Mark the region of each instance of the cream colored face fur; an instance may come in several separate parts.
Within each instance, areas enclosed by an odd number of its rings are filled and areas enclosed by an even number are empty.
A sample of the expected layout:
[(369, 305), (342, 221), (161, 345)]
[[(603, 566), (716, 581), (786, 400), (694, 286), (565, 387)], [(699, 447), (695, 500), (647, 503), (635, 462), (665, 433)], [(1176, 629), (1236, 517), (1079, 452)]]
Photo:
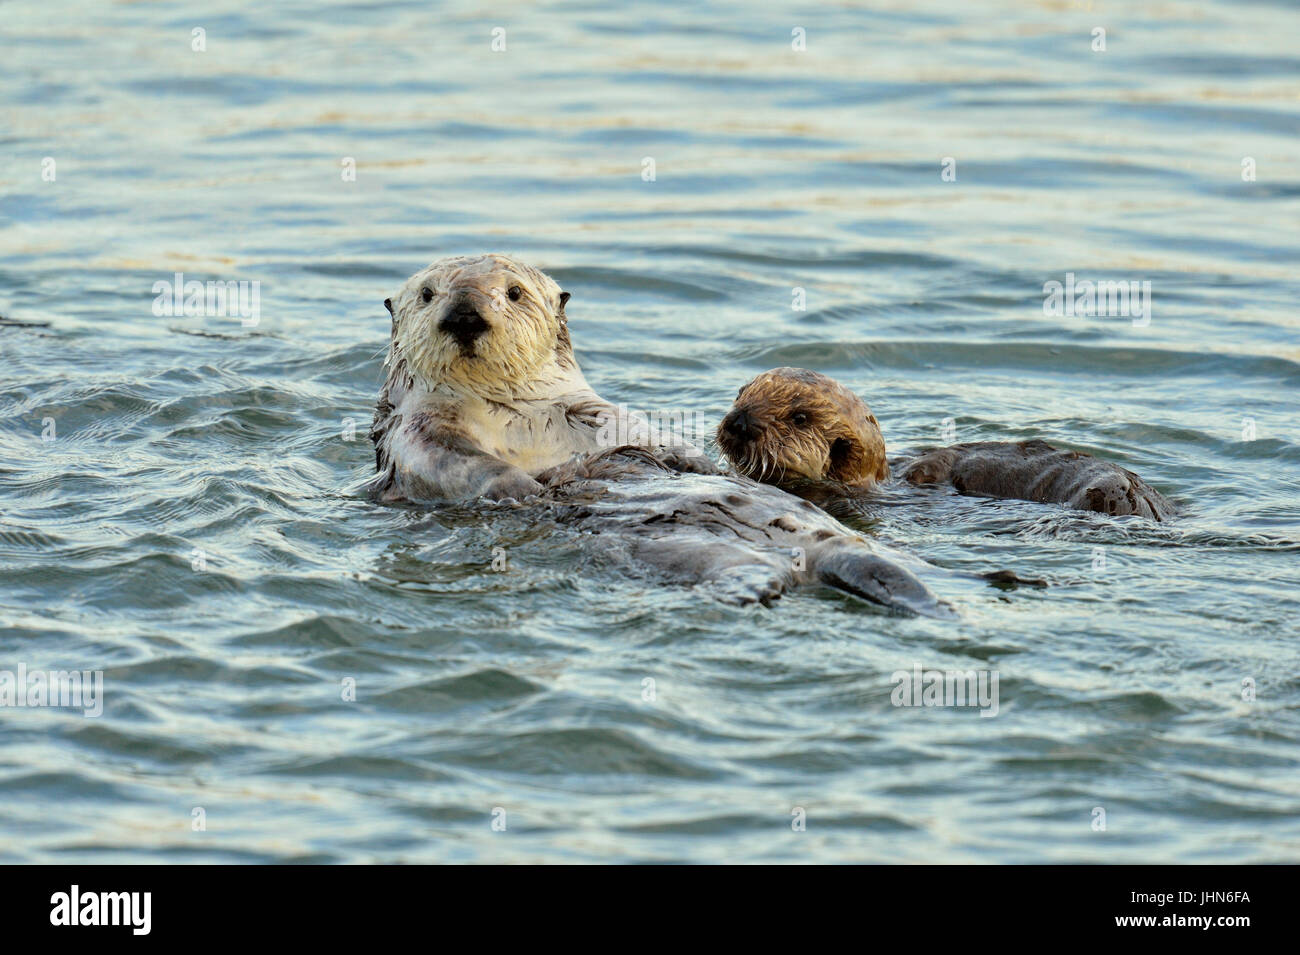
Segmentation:
[(543, 272), (501, 254), (443, 258), (415, 275), (386, 303), (394, 319), (384, 382), (370, 434), (376, 445), (376, 477), (371, 490), (385, 499), (524, 496), (539, 489), (531, 477), (578, 454), (590, 454), (603, 449), (604, 420), (624, 418), (624, 413), (592, 392), (574, 359), (563, 310), (568, 296)]
[[(388, 362), (400, 355), (427, 387), (509, 401), (551, 393), (554, 380), (564, 378), (573, 358), (562, 308), (567, 297), (553, 280), (539, 270), (499, 254), (442, 259), (410, 278), (389, 302), (394, 324)], [(475, 306), (488, 327), (468, 352), (438, 325), (458, 303), (467, 300)]]
[[(370, 490), (385, 500), (426, 498), (521, 497), (541, 490), (532, 477), (580, 455), (595, 454), (638, 434), (644, 446), (667, 446), (643, 415), (606, 402), (590, 389), (574, 359), (564, 312), (568, 296), (545, 273), (501, 254), (443, 259), (414, 275), (386, 305), (394, 318), (385, 379), (370, 434), (376, 446), (376, 475)], [(688, 458), (698, 450), (673, 446)]]

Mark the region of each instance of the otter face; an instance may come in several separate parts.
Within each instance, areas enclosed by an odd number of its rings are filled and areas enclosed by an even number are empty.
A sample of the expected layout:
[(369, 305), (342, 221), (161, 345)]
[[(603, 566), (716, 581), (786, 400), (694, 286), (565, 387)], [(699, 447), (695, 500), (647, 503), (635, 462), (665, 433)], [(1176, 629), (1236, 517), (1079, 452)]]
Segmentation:
[(500, 254), (446, 258), (411, 277), (385, 305), (393, 316), (390, 361), (394, 354), (405, 358), (410, 368), (430, 385), (449, 385), (485, 395), (513, 389), (526, 390), (528, 384), (546, 375), (547, 367), (573, 361), (563, 308), (569, 297), (543, 272)]
[(784, 487), (804, 482), (834, 482), (864, 488), (888, 476), (884, 440), (877, 422), (864, 401), (833, 379), (805, 369), (779, 368), (761, 374), (741, 389), (733, 406), (720, 425), (715, 436), (726, 457), (739, 472), (755, 480)]

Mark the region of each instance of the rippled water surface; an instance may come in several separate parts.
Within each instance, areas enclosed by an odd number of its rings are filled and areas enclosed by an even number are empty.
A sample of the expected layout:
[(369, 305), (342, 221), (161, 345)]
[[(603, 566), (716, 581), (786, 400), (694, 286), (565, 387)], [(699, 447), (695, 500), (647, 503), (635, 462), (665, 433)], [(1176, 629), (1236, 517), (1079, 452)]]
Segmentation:
[[(5, 4), (0, 39), (0, 667), (103, 670), (104, 714), (0, 708), (0, 859), (7, 861), (1300, 861), (1300, 472), (1297, 254), (1300, 250), (1300, 14), (1287, 3), (892, 3), (830, 6), (618, 4), (234, 4)], [(383, 297), (435, 257), (500, 249), (547, 269), (573, 296), (568, 309), (579, 359), (600, 394), (642, 409), (693, 409), (716, 422), (743, 381), (776, 364), (818, 368), (869, 399), (893, 450), (955, 440), (1038, 437), (1108, 456), (1140, 473), (1184, 508), (1171, 525), (891, 488), (846, 521), (935, 565), (957, 620), (901, 619), (827, 592), (801, 591), (769, 607), (740, 608), (602, 564), (600, 546), (511, 507), (385, 508), (354, 491), (374, 464), (366, 434), (389, 330)], [(891, 673), (912, 667), (997, 670), (1000, 711), (895, 707)], [(1151, 322), (1044, 315), (1043, 284), (1066, 276), (1151, 282)], [(155, 315), (155, 282), (186, 279), (260, 282), (260, 320)], [(1007, 591), (963, 575), (1006, 568), (1051, 584)]]

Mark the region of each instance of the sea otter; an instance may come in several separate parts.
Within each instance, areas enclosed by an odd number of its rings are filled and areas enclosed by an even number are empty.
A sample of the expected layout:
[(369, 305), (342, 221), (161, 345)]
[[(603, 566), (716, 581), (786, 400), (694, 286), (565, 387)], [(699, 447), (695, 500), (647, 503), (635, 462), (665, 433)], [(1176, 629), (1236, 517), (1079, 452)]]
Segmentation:
[[(769, 601), (795, 585), (821, 583), (899, 611), (940, 615), (951, 613), (904, 564), (925, 567), (918, 560), (887, 552), (799, 498), (742, 476), (722, 475), (696, 448), (668, 445), (642, 419), (610, 425), (623, 412), (591, 391), (575, 360), (564, 311), (569, 295), (543, 272), (500, 254), (443, 259), (415, 275), (385, 305), (393, 318), (386, 376), (370, 433), (376, 449), (376, 475), (367, 486), (374, 497), (385, 502), (476, 498), (517, 499), (564, 524), (599, 534), (603, 552), (616, 551), (675, 580), (706, 585), (718, 595), (738, 602)], [(610, 435), (641, 434), (642, 446), (610, 446)]]
[(643, 421), (617, 422), (624, 413), (592, 391), (574, 360), (564, 309), (570, 295), (537, 269), (500, 254), (444, 258), (411, 277), (385, 304), (393, 320), (386, 364), (388, 375), (378, 400), (370, 435), (375, 445), (377, 474), (370, 485), (371, 493), (383, 500), (472, 498), (519, 499), (542, 491), (534, 475), (579, 454), (594, 453), (610, 446), (601, 436), (611, 433), (640, 434), (651, 447), (658, 439)]
[[(734, 404), (717, 429), (717, 440), (727, 458), (740, 473), (814, 499), (861, 494), (890, 475), (880, 426), (865, 402), (834, 379), (805, 369), (777, 368), (763, 373), (741, 388)], [(949, 484), (960, 494), (1064, 504), (1075, 508), (1116, 515), (1138, 515), (1161, 522), (1176, 513), (1172, 504), (1131, 471), (1081, 452), (1058, 449), (1040, 440), (1017, 442), (977, 442), (932, 449), (900, 461), (896, 471), (901, 479), (916, 485)]]

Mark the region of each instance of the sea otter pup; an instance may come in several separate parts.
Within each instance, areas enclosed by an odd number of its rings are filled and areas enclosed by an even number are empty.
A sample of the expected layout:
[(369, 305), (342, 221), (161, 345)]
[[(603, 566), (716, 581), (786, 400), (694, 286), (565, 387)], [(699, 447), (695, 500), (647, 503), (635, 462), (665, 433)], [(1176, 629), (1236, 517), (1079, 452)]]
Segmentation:
[[(416, 274), (385, 304), (393, 318), (386, 377), (370, 434), (375, 444), (377, 473), (367, 487), (382, 501), (484, 497), (526, 499), (559, 522), (600, 535), (602, 552), (619, 552), (678, 581), (704, 584), (728, 600), (767, 602), (793, 586), (818, 582), (900, 611), (941, 615), (951, 613), (903, 564), (923, 565), (902, 555), (890, 555), (816, 508), (778, 489), (737, 476), (722, 475), (693, 447), (666, 447), (643, 420), (622, 420), (619, 409), (592, 392), (574, 358), (563, 309), (569, 297), (544, 273), (500, 254), (445, 259)], [(610, 435), (642, 434), (645, 446), (610, 447)]]
[(788, 488), (809, 489), (812, 485), (830, 483), (862, 491), (889, 477), (884, 440), (876, 418), (861, 398), (835, 380), (816, 372), (783, 366), (763, 373), (741, 388), (730, 412), (723, 418), (716, 435), (720, 447), (737, 470), (753, 479)]
[[(877, 421), (861, 398), (827, 376), (803, 369), (779, 368), (761, 374), (741, 389), (732, 408), (718, 427), (717, 441), (734, 467), (742, 473), (816, 499), (860, 494), (888, 476), (884, 441)], [(1071, 507), (1117, 515), (1137, 514), (1160, 522), (1174, 515), (1174, 506), (1133, 472), (1083, 453), (1058, 449), (1040, 440), (1018, 442), (977, 442), (930, 450), (901, 462), (898, 476), (912, 484), (950, 484), (961, 494), (1065, 504)]]

